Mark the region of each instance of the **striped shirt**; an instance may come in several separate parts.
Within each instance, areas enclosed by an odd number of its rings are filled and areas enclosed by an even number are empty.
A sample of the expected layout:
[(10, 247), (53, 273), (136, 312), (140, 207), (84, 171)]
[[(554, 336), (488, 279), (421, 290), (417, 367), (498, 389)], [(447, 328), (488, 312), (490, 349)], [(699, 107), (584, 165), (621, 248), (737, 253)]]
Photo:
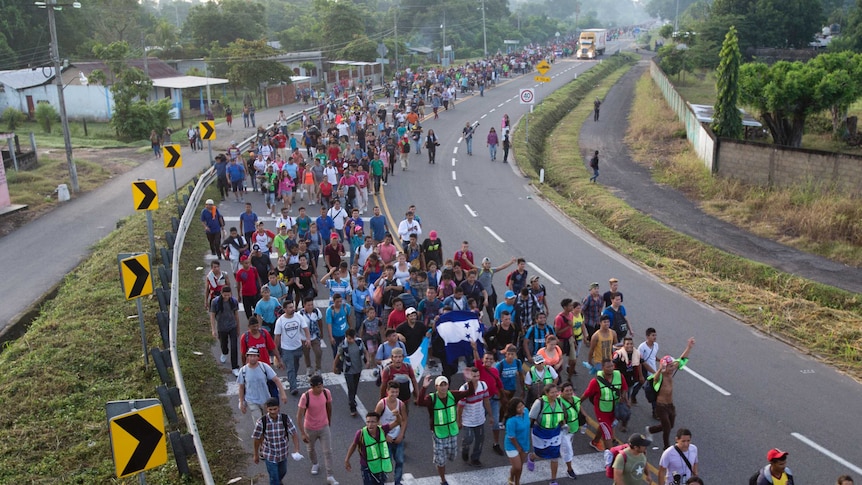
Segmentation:
[[(483, 425), (485, 421), (485, 410), (483, 400), (489, 397), (487, 384), (483, 381), (479, 380), (476, 386), (476, 392), (471, 396), (466, 397), (458, 402), (458, 406), (463, 407), (462, 416), (462, 425), (468, 427), (475, 427)], [(468, 386), (466, 383), (461, 386), (460, 391), (468, 391)]]
[[(260, 451), (260, 457), (269, 462), (279, 462), (287, 459), (289, 452), (289, 436), (296, 434), (297, 431), (291, 418), (285, 414), (281, 414), (273, 420), (267, 413), (257, 421), (255, 428), (252, 434), (252, 439), (263, 439), (262, 445)], [(264, 433), (263, 420), (267, 420), (265, 432)], [(284, 417), (287, 424), (287, 430), (285, 427), (282, 416)]]

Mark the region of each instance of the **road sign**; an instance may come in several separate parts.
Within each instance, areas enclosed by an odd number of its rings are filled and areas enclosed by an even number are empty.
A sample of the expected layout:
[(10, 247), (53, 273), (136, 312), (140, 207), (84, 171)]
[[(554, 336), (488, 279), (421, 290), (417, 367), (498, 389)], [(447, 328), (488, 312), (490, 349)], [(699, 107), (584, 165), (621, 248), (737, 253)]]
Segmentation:
[(120, 260), (120, 266), (121, 280), (126, 299), (129, 300), (148, 295), (153, 293), (153, 287), (150, 261), (150, 257), (146, 252), (129, 257)]
[(379, 43), (376, 51), (381, 57), (385, 57), (388, 53), (388, 49), (384, 43)]
[(549, 63), (545, 60), (541, 60), (536, 66), (536, 69), (540, 74), (544, 76), (550, 69), (551, 67)]
[(167, 145), (163, 146), (163, 156), (165, 168), (182, 168), (182, 161), (180, 145), (178, 144), (174, 144), (172, 145)]
[(535, 75), (534, 80), (538, 82), (546, 83), (551, 81), (551, 79), (550, 77), (540, 76), (536, 76)]
[(156, 400), (157, 404), (109, 418), (110, 435), (117, 478), (121, 478), (163, 465), (167, 462), (167, 450), (162, 405)]
[(200, 121), (199, 126), (202, 140), (217, 140), (216, 135), (214, 121), (206, 120), (208, 121)]
[(534, 104), (535, 95), (534, 90), (530, 88), (525, 89), (520, 89), (519, 98), (520, 104)]
[(136, 211), (140, 211), (157, 210), (159, 206), (159, 201), (158, 201), (156, 180), (149, 179), (131, 183), (132, 189), (133, 204)]

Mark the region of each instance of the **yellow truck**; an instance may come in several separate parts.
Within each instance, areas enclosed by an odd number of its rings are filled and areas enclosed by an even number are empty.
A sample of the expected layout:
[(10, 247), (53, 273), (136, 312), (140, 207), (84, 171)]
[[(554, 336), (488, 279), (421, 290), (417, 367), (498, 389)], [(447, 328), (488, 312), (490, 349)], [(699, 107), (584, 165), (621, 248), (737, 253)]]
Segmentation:
[(606, 46), (606, 41), (607, 33), (606, 29), (586, 29), (580, 32), (577, 54), (577, 59), (595, 59), (604, 53)]

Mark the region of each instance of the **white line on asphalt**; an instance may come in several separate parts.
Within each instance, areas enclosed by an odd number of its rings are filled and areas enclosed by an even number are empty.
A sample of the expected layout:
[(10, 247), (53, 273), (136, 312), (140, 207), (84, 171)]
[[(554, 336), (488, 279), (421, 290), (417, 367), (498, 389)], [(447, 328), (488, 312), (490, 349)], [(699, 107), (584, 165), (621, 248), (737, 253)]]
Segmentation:
[[(510, 467), (506, 465), (497, 467), (454, 473), (446, 473), (447, 482), (451, 485), (473, 485), (478, 483), (497, 484), (505, 484), (508, 479)], [(592, 453), (574, 456), (572, 462), (572, 467), (576, 474), (581, 475), (595, 474), (604, 471), (604, 459), (602, 453)], [(536, 462), (536, 469), (532, 472), (524, 471), (520, 483), (531, 483), (546, 482), (551, 479), (550, 468), (550, 461), (543, 461)], [(404, 485), (439, 485), (440, 481), (438, 476), (416, 478), (406, 473), (403, 478)], [(564, 468), (560, 475), (565, 476)]]
[(480, 118), (480, 119), (484, 119), (486, 116), (487, 118), (487, 114), (483, 114)]
[[(325, 386), (329, 387), (337, 385), (347, 385), (343, 375), (327, 372), (321, 374)], [(224, 395), (229, 396), (234, 396), (238, 395), (238, 385), (235, 379), (231, 376), (230, 380), (227, 384), (227, 389)], [(373, 373), (374, 369), (363, 369), (360, 379), (360, 383), (367, 382), (373, 382), (377, 380)], [(297, 389), (303, 389), (310, 388), (309, 377), (303, 373), (297, 375)], [(280, 378), (287, 389), (288, 387), (287, 376)]]
[(510, 99), (509, 99), (506, 101), (507, 103), (512, 101), (514, 98)]
[(473, 210), (471, 209), (469, 205), (465, 204), (464, 205), (467, 210), (473, 217), (477, 217), (477, 213)]
[(489, 113), (491, 113), (497, 110), (495, 109), (497, 108), (494, 108), (490, 110)]
[(495, 238), (498, 242), (503, 243), (505, 243), (505, 241), (489, 227), (484, 225), (484, 229)]
[(794, 432), (791, 435), (816, 450), (847, 468), (858, 474), (862, 475), (862, 467), (856, 466), (845, 459), (832, 452), (801, 434)]
[(458, 147), (457, 146), (453, 148), (453, 154), (457, 154), (458, 150)]
[(455, 188), (456, 193), (458, 196), (459, 197), (463, 197), (463, 196), (459, 187), (457, 186), (453, 187)]
[(454, 167), (456, 164), (457, 159), (453, 157), (452, 160), (452, 166)]
[(687, 366), (682, 368), (682, 370), (686, 371), (696, 378), (714, 389), (720, 393), (725, 396), (729, 396), (732, 394), (704, 377)]
[(452, 180), (455, 181), (456, 179), (456, 173), (453, 169), (452, 174)]
[[(364, 417), (368, 412), (361, 400), (357, 395), (355, 401), (356, 407), (356, 411), (358, 415)], [(349, 394), (348, 389), (345, 378), (341, 375), (342, 378), (340, 384), (345, 393), (347, 394), (349, 400)], [(361, 382), (361, 375), (360, 380)], [(369, 370), (365, 369), (363, 370)]]
[(456, 142), (459, 144), (463, 141), (463, 137), (459, 137), (458, 141)]
[(528, 265), (550, 282), (556, 285), (560, 285), (560, 282), (553, 278), (547, 273), (541, 269), (535, 264), (531, 262), (527, 262), (527, 266)]
[(497, 106), (500, 107), (501, 107), (505, 104), (503, 103), (502, 103)]

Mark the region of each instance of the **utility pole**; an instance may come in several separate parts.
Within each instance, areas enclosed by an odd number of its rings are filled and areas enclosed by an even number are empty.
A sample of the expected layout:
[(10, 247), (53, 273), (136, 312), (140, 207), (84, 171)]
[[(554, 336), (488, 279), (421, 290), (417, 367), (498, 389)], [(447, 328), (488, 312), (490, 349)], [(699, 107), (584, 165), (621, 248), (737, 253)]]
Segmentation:
[(398, 8), (396, 7), (394, 11), (394, 24), (395, 46), (395, 71), (398, 72), (399, 70), (399, 61), (398, 44), (397, 21), (397, 16)]
[(444, 9), (443, 11), (443, 24), (441, 25), (442, 29), (442, 53), (441, 64), (446, 67), (449, 63), (442, 61), (448, 57), (446, 53), (446, 14)]
[(60, 4), (55, 0), (49, 0), (46, 2), (37, 2), (36, 5), (47, 9), (49, 20), (49, 26), (51, 38), (51, 55), (54, 65), (54, 75), (57, 88), (61, 122), (63, 129), (64, 140), (67, 164), (70, 176), (71, 190), (74, 194), (79, 192), (79, 186), (76, 166), (73, 158), (69, 127), (65, 104), (62, 75), (62, 65), (59, 54), (55, 15), (55, 9), (70, 5), (76, 8), (80, 8), (80, 3), (76, 2), (73, 4)]
[(484, 58), (485, 56), (487, 59), (488, 53), (487, 45), (486, 26), (485, 2), (486, 0), (482, 0), (482, 12), (483, 34), (483, 46)]

